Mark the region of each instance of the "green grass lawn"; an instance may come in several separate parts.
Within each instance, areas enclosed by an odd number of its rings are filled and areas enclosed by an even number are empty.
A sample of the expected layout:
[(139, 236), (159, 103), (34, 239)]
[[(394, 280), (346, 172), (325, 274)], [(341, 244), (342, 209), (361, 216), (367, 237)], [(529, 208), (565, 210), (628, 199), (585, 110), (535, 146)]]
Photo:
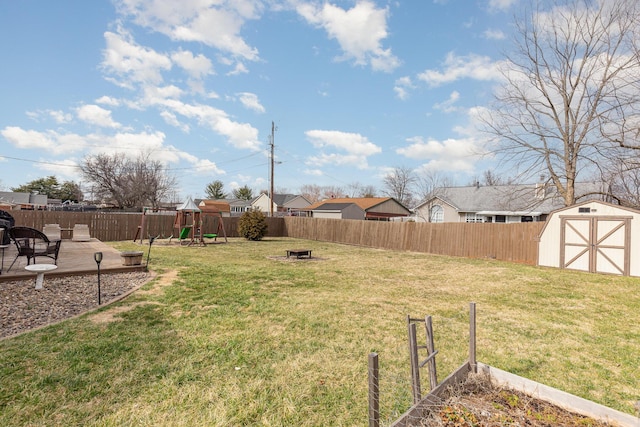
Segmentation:
[[(150, 265), (160, 276), (127, 299), (98, 311), (100, 318), (94, 313), (0, 342), (0, 425), (119, 426), (125, 425), (220, 426), (260, 425), (271, 426), (367, 426), (367, 355), (376, 351), (380, 357), (381, 415), (387, 425), (411, 405), (406, 326), (406, 314), (416, 317), (433, 316), (440, 381), (466, 360), (468, 348), (468, 304), (475, 300), (478, 312), (478, 360), (631, 414), (640, 394), (640, 279), (579, 273), (486, 260), (473, 260), (397, 252), (283, 238), (252, 242), (232, 238), (228, 244), (191, 247), (153, 245)], [(317, 259), (306, 262), (286, 262), (274, 259), (290, 248), (309, 247)], [(123, 250), (141, 249), (133, 243), (118, 243), (113, 246)]]

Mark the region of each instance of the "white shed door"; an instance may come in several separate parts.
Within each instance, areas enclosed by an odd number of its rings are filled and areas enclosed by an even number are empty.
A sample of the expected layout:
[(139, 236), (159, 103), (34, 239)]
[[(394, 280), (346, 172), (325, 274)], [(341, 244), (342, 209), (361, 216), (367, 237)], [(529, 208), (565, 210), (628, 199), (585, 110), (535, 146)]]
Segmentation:
[(565, 268), (591, 272), (629, 275), (630, 217), (563, 217), (561, 221), (561, 266)]

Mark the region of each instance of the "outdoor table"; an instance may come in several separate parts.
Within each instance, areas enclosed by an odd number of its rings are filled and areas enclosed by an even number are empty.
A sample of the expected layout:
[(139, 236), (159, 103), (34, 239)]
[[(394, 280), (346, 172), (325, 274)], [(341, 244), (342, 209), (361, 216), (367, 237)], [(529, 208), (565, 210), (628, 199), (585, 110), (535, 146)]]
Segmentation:
[(57, 265), (51, 264), (32, 264), (24, 267), (28, 271), (37, 273), (35, 289), (38, 290), (42, 289), (43, 286), (44, 276), (45, 273), (57, 269)]

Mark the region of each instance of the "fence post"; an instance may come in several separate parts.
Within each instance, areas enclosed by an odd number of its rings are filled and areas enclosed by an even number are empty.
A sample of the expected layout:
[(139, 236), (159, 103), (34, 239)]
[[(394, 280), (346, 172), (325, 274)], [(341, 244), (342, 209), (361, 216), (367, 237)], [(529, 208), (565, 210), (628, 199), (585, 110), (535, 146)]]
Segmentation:
[(368, 358), (369, 374), (369, 427), (379, 427), (380, 423), (379, 404), (379, 372), (378, 353), (370, 353)]
[[(426, 316), (425, 319), (425, 326), (427, 342), (426, 342), (428, 354), (430, 357), (435, 352), (434, 338), (432, 320), (432, 316)], [(437, 387), (438, 383), (437, 380), (436, 361), (435, 357), (431, 357), (428, 362), (429, 366), (429, 371), (430, 389), (432, 390)]]
[(470, 306), (470, 328), (469, 351), (469, 362), (470, 368), (473, 373), (477, 373), (476, 348), (476, 303), (471, 301)]
[(412, 382), (412, 391), (414, 404), (420, 403), (421, 398), (421, 388), (420, 381), (419, 364), (417, 342), (416, 325), (410, 322), (408, 315), (408, 323), (409, 346), (411, 370)]

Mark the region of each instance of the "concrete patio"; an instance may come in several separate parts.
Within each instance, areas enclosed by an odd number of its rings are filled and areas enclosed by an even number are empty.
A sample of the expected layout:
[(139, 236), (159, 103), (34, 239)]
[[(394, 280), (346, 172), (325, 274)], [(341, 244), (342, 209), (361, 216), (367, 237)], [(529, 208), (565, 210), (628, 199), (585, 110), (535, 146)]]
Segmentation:
[[(46, 273), (46, 277), (91, 274), (97, 273), (97, 265), (94, 259), (94, 253), (103, 252), (103, 258), (100, 264), (101, 273), (129, 272), (145, 270), (146, 257), (148, 246), (140, 246), (140, 250), (143, 254), (142, 265), (124, 266), (122, 260), (120, 251), (117, 250), (97, 239), (93, 238), (89, 241), (83, 242), (73, 241), (69, 239), (63, 239), (59, 253), (56, 270)], [(11, 244), (5, 251), (0, 278), (0, 283), (4, 281), (35, 278), (36, 274), (25, 270), (28, 260), (24, 257), (18, 258), (10, 271), (6, 271), (14, 260), (17, 252), (15, 245)], [(37, 263), (48, 264), (53, 264), (53, 260), (45, 257), (37, 257)]]

